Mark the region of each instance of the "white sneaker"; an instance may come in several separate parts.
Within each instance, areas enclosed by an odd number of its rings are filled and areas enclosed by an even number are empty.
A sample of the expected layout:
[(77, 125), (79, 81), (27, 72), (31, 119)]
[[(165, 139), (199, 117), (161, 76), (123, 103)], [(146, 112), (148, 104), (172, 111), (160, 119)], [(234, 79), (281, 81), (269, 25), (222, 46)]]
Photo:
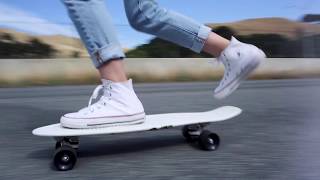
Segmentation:
[(222, 62), (225, 68), (224, 76), (220, 82), (218, 87), (214, 90), (214, 98), (221, 99), (226, 97), (236, 90), (240, 84), (241, 81), (245, 79), (257, 68), (261, 61), (265, 59), (266, 56), (262, 50), (253, 45), (243, 43), (237, 40), (237, 39), (233, 37), (228, 47), (221, 53), (220, 57), (218, 57), (218, 61)]
[[(99, 85), (94, 91), (90, 99), (88, 107), (86, 107), (75, 113), (70, 113), (66, 114), (61, 117), (60, 122), (63, 127), (72, 128), (96, 128), (112, 126), (123, 125), (129, 125), (143, 123), (145, 119), (145, 115), (144, 110), (142, 104), (136, 95), (133, 89), (132, 85), (132, 81), (131, 79), (125, 82), (114, 82), (107, 80), (102, 80), (102, 85)], [(101, 95), (100, 99), (93, 103), (92, 104), (92, 100), (97, 99), (100, 90), (103, 90), (103, 94)]]

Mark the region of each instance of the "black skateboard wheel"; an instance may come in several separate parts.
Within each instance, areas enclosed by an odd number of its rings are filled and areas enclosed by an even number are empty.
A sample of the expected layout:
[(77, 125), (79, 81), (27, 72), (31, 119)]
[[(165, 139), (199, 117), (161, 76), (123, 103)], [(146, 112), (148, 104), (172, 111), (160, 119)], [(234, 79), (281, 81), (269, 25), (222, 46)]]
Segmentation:
[(77, 154), (76, 150), (69, 146), (62, 146), (58, 148), (57, 148), (54, 154), (54, 156), (53, 163), (57, 170), (61, 171), (65, 171), (73, 169), (74, 165), (76, 164), (77, 158)]
[(201, 133), (199, 138), (198, 141), (201, 148), (208, 151), (212, 151), (217, 150), (218, 147), (220, 143), (220, 139), (218, 135), (207, 130), (206, 130)]

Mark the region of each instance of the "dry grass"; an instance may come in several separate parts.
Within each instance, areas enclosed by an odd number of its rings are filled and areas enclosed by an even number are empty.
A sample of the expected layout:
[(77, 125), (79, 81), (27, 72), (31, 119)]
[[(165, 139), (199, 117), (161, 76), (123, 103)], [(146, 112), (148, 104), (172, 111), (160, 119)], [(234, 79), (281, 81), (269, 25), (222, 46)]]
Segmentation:
[[(37, 59), (35, 60), (0, 60), (0, 87), (10, 87), (36, 85), (44, 85), (89, 84), (95, 84), (99, 83), (99, 79), (98, 74), (88, 59), (65, 59), (63, 60)], [(197, 81), (213, 81), (221, 79), (223, 72), (222, 64), (208, 64), (209, 59), (128, 59), (126, 62), (127, 71), (129, 77), (133, 78), (135, 82), (174, 82)], [(279, 59), (269, 59), (262, 64), (258, 69), (250, 78), (253, 79), (276, 79), (299, 78), (320, 78), (320, 64), (318, 59)]]

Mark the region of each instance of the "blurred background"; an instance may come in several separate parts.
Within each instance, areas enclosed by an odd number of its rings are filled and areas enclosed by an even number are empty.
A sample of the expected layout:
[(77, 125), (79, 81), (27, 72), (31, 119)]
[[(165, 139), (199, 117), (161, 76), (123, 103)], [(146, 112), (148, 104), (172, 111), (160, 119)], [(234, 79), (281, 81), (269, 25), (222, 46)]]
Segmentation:
[[(305, 1), (301, 0), (290, 0), (278, 1), (274, 0), (258, 2), (253, 0), (228, 1), (203, 0), (199, 3), (195, 2), (183, 2), (179, 0), (159, 0), (160, 5), (175, 10), (204, 23), (211, 27), (213, 31), (229, 39), (234, 36), (242, 41), (254, 44), (264, 50), (269, 58), (277, 58), (277, 60), (272, 59), (260, 68), (254, 77), (260, 79), (298, 77), (311, 77), (318, 76), (318, 70), (312, 58), (318, 58), (320, 54), (320, 1), (316, 0)], [(61, 2), (53, 0), (49, 1), (35, 0), (30, 3), (23, 0), (1, 0), (0, 8), (0, 86), (13, 86), (25, 84), (45, 85), (50, 84), (77, 84), (97, 82), (96, 73), (90, 64), (88, 54), (81, 41)], [(128, 58), (136, 58), (127, 61), (128, 74), (138, 81), (169, 81), (214, 80), (221, 77), (222, 70), (219, 64), (213, 62), (213, 70), (208, 68), (207, 62), (213, 60), (200, 58), (211, 58), (206, 54), (196, 54), (189, 50), (159, 39), (152, 36), (137, 32), (132, 29), (127, 21), (122, 1), (106, 0), (107, 7), (111, 12), (120, 40)], [(193, 61), (189, 59), (181, 60), (167, 58), (197, 58)], [(196, 71), (192, 70), (195, 64), (200, 67)], [(144, 58), (156, 58), (150, 60)], [(303, 73), (301, 67), (305, 67)], [(149, 73), (148, 69), (153, 69)]]
[(231, 120), (215, 123), (206, 128), (221, 136), (221, 145), (217, 151), (211, 152), (200, 151), (192, 144), (186, 143), (179, 130), (174, 129), (113, 136), (82, 137), (79, 152), (79, 162), (73, 171), (58, 173), (50, 165), (55, 141), (31, 135), (31, 131), (38, 127), (59, 122), (60, 117), (64, 114), (76, 111), (85, 106), (94, 87), (100, 83), (98, 75), (70, 20), (62, 3), (58, 0), (0, 0), (0, 88), (0, 145), (0, 179), (94, 179), (191, 179), (246, 179), (268, 179), (272, 180), (289, 179), (318, 180), (320, 176), (320, 120), (320, 78), (320, 0), (158, 0), (159, 4), (182, 13), (212, 27), (213, 31), (227, 38), (234, 36), (242, 41), (254, 44), (263, 49), (268, 57), (251, 76), (251, 80), (243, 82), (239, 89), (226, 99), (218, 100), (212, 97), (213, 91), (224, 72), (221, 64), (206, 54), (196, 54), (186, 49), (145, 34), (134, 31), (127, 22), (122, 0), (105, 0), (106, 4), (112, 15), (123, 49), (128, 57), (125, 62), (128, 75), (134, 80), (135, 91), (143, 103), (146, 114), (152, 114), (178, 112), (197, 112), (210, 110), (220, 106), (229, 105), (240, 107), (243, 111), (241, 115)]

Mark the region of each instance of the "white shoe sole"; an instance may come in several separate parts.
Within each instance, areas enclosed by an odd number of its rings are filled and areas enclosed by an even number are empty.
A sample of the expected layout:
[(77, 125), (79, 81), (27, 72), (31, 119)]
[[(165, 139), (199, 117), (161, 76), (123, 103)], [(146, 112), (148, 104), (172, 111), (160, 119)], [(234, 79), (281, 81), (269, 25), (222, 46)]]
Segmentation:
[(145, 113), (140, 113), (138, 114), (121, 116), (107, 117), (98, 118), (78, 119), (71, 118), (65, 117), (61, 117), (60, 123), (62, 127), (76, 129), (83, 129), (96, 128), (100, 128), (118, 126), (122, 126), (140, 124), (144, 123), (146, 117)]
[(260, 53), (258, 57), (255, 57), (252, 59), (250, 64), (246, 66), (244, 70), (234, 79), (223, 88), (219, 91), (214, 93), (214, 97), (217, 99), (222, 99), (228, 96), (238, 88), (241, 82), (242, 81), (248, 78), (248, 77), (260, 64), (265, 58), (266, 56), (263, 51), (260, 50)]

